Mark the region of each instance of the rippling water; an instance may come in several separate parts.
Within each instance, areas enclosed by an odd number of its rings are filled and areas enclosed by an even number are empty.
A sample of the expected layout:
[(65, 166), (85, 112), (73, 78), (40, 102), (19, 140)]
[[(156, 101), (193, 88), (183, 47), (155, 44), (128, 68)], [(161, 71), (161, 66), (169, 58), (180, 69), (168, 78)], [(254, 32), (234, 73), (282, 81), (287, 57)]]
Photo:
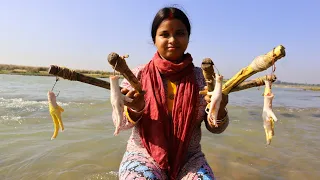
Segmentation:
[[(122, 132), (119, 136), (113, 137), (114, 129), (111, 118), (111, 108), (108, 90), (78, 82), (63, 80), (58, 81), (54, 93), (60, 92), (57, 101), (66, 111), (62, 114), (65, 127), (65, 131), (59, 134), (55, 140), (50, 140), (53, 132), (53, 124), (49, 114), (46, 94), (52, 87), (55, 81), (54, 77), (21, 76), (11, 75), (0, 75), (0, 179), (18, 180), (25, 179), (117, 179), (117, 173), (130, 131)], [(231, 121), (229, 126), (225, 132), (218, 135), (209, 133), (203, 126), (202, 148), (218, 179), (318, 179), (320, 175), (320, 159), (318, 155), (320, 151), (320, 100), (320, 93), (295, 89), (275, 88), (274, 111), (279, 120), (276, 124), (275, 135), (270, 146), (266, 147), (265, 142), (265, 136), (261, 116), (263, 98), (262, 95), (263, 89), (255, 88), (230, 94), (228, 108)]]

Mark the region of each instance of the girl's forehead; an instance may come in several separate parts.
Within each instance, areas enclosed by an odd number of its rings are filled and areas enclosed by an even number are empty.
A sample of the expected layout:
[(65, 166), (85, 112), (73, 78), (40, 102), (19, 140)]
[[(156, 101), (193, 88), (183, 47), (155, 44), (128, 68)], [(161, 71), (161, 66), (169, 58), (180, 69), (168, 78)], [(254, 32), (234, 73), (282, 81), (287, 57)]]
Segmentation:
[(185, 25), (179, 20), (177, 19), (166, 19), (162, 21), (158, 28), (158, 30), (162, 30), (173, 31), (177, 30), (186, 29)]

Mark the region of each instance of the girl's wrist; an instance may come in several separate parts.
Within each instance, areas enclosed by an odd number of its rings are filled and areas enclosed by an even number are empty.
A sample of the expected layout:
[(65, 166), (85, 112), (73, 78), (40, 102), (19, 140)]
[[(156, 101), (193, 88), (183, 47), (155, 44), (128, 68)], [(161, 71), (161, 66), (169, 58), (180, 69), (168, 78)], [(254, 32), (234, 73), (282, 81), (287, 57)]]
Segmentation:
[(128, 110), (136, 114), (142, 114), (144, 112), (145, 108), (144, 106), (142, 109), (138, 110), (133, 109), (129, 107), (128, 106)]
[(219, 110), (217, 119), (224, 119), (228, 114), (227, 108), (225, 106), (224, 108), (220, 108)]
[(134, 112), (135, 111), (127, 106), (125, 106), (126, 115), (127, 115), (129, 121), (134, 124), (142, 118), (142, 113), (138, 113)]

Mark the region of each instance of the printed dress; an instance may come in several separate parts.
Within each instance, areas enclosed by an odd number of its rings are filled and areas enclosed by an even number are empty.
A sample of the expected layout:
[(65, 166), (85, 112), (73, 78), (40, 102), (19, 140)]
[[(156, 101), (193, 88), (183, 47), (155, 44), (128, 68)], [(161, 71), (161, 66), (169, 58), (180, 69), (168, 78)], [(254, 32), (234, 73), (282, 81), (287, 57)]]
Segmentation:
[[(161, 170), (157, 164), (144, 148), (139, 134), (139, 130), (130, 118), (128, 114), (125, 109), (124, 118), (120, 125), (120, 131), (132, 129), (132, 133), (128, 141), (126, 151), (120, 164), (119, 173), (119, 180), (129, 180), (134, 179), (138, 180), (142, 179), (153, 180), (166, 180), (167, 176), (165, 172)], [(199, 179), (209, 180), (214, 179), (214, 175), (203, 154), (200, 143), (201, 139), (201, 124), (199, 124), (194, 131), (189, 145), (186, 162), (179, 172), (178, 179), (188, 180)], [(204, 99), (203, 95), (199, 95), (199, 98), (197, 106), (199, 106), (198, 118), (202, 120), (204, 119), (206, 103)], [(205, 81), (200, 68), (195, 67), (196, 82), (198, 83), (199, 89), (203, 89), (205, 85)], [(166, 88), (167, 97), (172, 96), (175, 87), (167, 80), (163, 79), (163, 83)], [(144, 66), (139, 66), (132, 71), (140, 80), (140, 73)], [(126, 79), (124, 79), (120, 86), (129, 89), (133, 89)], [(169, 97), (168, 100), (168, 105), (171, 102)], [(113, 121), (115, 122), (115, 118)]]

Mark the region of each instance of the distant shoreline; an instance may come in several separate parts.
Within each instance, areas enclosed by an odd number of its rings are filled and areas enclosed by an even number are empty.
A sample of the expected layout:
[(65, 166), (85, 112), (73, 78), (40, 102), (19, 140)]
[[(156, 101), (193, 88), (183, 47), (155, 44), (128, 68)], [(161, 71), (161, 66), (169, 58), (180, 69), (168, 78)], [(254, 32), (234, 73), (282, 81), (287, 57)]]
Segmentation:
[[(0, 64), (0, 74), (16, 75), (37, 76), (54, 76), (48, 73), (49, 68), (47, 67), (42, 67), (26, 66), (14, 65), (4, 64)], [(293, 83), (281, 82), (276, 81), (274, 84), (274, 87), (287, 88), (295, 88), (305, 90), (316, 91), (320, 91), (320, 85), (304, 84)], [(109, 76), (113, 74), (113, 72), (109, 72), (96, 70), (73, 70), (84, 75), (96, 78), (109, 78)]]
[(320, 86), (306, 85), (293, 85), (277, 84), (272, 85), (275, 87), (286, 88), (291, 88), (300, 89), (306, 91), (308, 90), (313, 91), (320, 91)]
[[(55, 76), (53, 75), (52, 75), (47, 72), (37, 72), (39, 73), (31, 72), (21, 72), (5, 71), (0, 70), (0, 74), (15, 75), (33, 76)], [(92, 77), (97, 78), (109, 78), (111, 74), (97, 74), (91, 73), (93, 74), (89, 73), (81, 73), (81, 74)]]
[[(54, 76), (48, 73), (49, 69), (48, 67), (44, 67), (28, 66), (17, 65), (5, 64), (0, 64), (0, 74), (19, 75), (38, 76)], [(103, 71), (97, 70), (91, 70), (71, 69), (73, 70), (84, 75), (97, 78), (107, 78), (114, 73), (112, 72)]]

